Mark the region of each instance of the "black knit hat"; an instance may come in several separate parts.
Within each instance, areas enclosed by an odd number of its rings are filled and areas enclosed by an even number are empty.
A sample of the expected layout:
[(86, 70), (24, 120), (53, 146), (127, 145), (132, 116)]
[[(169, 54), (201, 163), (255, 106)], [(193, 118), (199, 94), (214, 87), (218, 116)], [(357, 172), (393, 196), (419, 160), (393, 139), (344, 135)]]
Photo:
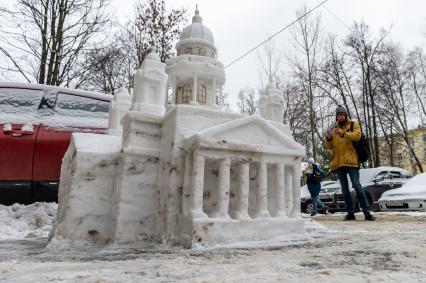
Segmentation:
[(343, 115), (348, 116), (348, 113), (345, 107), (341, 105), (338, 105), (338, 106), (336, 110), (336, 117), (339, 114), (345, 114)]

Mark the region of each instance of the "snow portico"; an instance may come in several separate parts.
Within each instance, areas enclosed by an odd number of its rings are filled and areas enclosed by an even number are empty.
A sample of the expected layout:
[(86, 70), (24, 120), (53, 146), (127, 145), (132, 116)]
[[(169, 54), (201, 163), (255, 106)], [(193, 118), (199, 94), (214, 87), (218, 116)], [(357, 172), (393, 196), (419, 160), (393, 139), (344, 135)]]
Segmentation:
[[(216, 50), (211, 32), (203, 24), (197, 8), (191, 25), (185, 28), (176, 47), (178, 55), (163, 64), (156, 53), (149, 54), (135, 75), (135, 87), (132, 99), (123, 89), (114, 99), (111, 109), (109, 135), (75, 133), (63, 160), (60, 183), (58, 213), (53, 235), (54, 240), (86, 241), (100, 243), (134, 243), (140, 241), (166, 242), (184, 246), (226, 244), (241, 242), (264, 241), (285, 236), (298, 238), (305, 235), (304, 221), (300, 216), (300, 171), (304, 148), (292, 139), (288, 126), (281, 123), (283, 102), (271, 82), (259, 102), (261, 116), (247, 116), (222, 110), (217, 105), (216, 97), (220, 93), (225, 80), (223, 65), (216, 60)], [(166, 92), (171, 88), (173, 103), (166, 108)]]

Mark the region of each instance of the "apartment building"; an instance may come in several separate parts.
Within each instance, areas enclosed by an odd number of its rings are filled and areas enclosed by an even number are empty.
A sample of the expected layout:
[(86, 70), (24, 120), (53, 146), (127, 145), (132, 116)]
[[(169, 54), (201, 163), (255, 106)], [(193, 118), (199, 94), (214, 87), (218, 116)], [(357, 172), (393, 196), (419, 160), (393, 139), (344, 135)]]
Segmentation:
[[(398, 134), (393, 137), (392, 151), (390, 147), (386, 142), (384, 138), (380, 138), (379, 141), (381, 149), (381, 161), (382, 165), (395, 166), (400, 167), (405, 169), (413, 174), (416, 174), (420, 172), (415, 160), (414, 155), (409, 149), (405, 140), (404, 140), (402, 135)], [(408, 134), (409, 138), (409, 142), (414, 149), (415, 154), (419, 160), (422, 165), (424, 171), (426, 168), (426, 125), (422, 125), (415, 129), (409, 130)], [(392, 164), (391, 159), (394, 159)]]

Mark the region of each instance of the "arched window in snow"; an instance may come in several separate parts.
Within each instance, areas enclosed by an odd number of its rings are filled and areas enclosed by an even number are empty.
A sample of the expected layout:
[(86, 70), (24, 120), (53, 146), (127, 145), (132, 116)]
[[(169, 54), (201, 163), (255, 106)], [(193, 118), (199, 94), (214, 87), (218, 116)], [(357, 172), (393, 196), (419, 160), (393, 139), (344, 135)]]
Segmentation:
[(187, 104), (191, 101), (192, 87), (189, 85), (184, 85), (186, 86), (181, 86), (177, 88), (177, 92), (176, 103), (179, 104)]
[(206, 87), (202, 85), (199, 85), (198, 88), (197, 95), (197, 99), (198, 103), (203, 104), (207, 103), (206, 102)]

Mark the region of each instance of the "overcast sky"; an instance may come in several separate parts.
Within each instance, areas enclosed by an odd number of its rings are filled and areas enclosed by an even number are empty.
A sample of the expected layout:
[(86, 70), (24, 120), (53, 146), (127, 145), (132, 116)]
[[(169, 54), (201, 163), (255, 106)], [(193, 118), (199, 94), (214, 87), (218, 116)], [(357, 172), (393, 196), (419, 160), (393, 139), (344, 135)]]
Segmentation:
[[(295, 19), (295, 12), (305, 3), (312, 8), (323, 1), (321, 0), (302, 1), (297, 0), (180, 0), (166, 0), (166, 8), (177, 8), (184, 7), (188, 9), (189, 23), (194, 12), (197, 3), (203, 20), (203, 24), (210, 28), (213, 34), (218, 52), (218, 60), (227, 65), (240, 56), (283, 28)], [(382, 27), (388, 28), (392, 26), (391, 38), (406, 48), (411, 48), (415, 46), (425, 46), (426, 36), (426, 1), (422, 0), (328, 0), (325, 4), (315, 11), (322, 14), (322, 34), (335, 33), (341, 38), (348, 34), (348, 28), (355, 21), (365, 20), (375, 34)], [(230, 93), (231, 103), (235, 104), (236, 98), (239, 90), (247, 86), (257, 88), (260, 84), (258, 51), (253, 53), (226, 69), (226, 78), (225, 91)], [(123, 20), (132, 14), (135, 0), (113, 0), (112, 5), (116, 7), (117, 15)], [(291, 52), (291, 48), (289, 31), (287, 29), (275, 38), (275, 44), (280, 46), (283, 52)], [(284, 69), (289, 69), (285, 62)]]
[[(310, 7), (314, 7), (324, 0), (317, 0), (304, 1), (299, 0), (166, 0), (166, 8), (179, 8), (183, 7), (188, 9), (188, 23), (190, 23), (197, 3), (204, 24), (212, 31), (218, 51), (218, 60), (227, 65), (290, 23), (295, 19), (295, 12), (305, 3)], [(391, 38), (406, 48), (411, 48), (415, 46), (426, 46), (426, 0), (328, 0), (324, 5), (317, 9), (315, 13), (321, 13), (323, 35), (330, 33), (337, 34), (341, 40), (349, 33), (348, 27), (352, 25), (354, 21), (364, 20), (371, 28), (372, 32), (376, 33), (382, 27), (388, 28), (392, 25)], [(256, 88), (260, 86), (260, 67), (258, 52), (254, 52), (226, 69), (226, 78), (225, 91), (230, 93), (231, 103), (235, 103), (238, 91), (247, 86)], [(135, 0), (111, 0), (112, 11), (122, 23), (126, 22), (134, 13)], [(291, 39), (288, 29), (274, 38), (275, 45), (280, 47), (281, 52), (292, 53)], [(288, 65), (285, 61), (284, 69), (288, 71)], [(14, 0), (0, 0), (10, 2)], [(262, 51), (261, 47), (258, 51)]]

